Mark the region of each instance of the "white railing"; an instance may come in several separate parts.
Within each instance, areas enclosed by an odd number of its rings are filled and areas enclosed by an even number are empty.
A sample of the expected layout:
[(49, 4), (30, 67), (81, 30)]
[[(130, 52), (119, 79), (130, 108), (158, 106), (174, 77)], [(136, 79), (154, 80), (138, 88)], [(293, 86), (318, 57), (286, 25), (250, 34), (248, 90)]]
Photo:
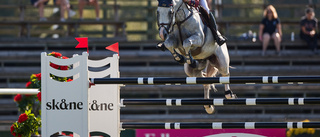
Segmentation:
[(39, 90), (38, 89), (34, 89), (20, 88), (0, 88), (0, 95), (8, 95), (23, 94), (38, 94)]

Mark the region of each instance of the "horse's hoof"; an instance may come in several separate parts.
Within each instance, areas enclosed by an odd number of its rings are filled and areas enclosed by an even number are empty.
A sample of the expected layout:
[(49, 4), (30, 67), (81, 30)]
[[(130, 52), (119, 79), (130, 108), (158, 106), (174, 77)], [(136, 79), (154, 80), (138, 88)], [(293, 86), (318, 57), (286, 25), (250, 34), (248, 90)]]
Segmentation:
[(227, 94), (226, 96), (225, 94), (226, 99), (236, 99), (237, 98), (236, 94), (232, 94), (231, 96), (231, 94)]
[(212, 105), (208, 106), (204, 106), (205, 109), (208, 114), (213, 114), (215, 110), (214, 111), (214, 106)]
[(179, 55), (180, 60), (178, 60), (174, 59), (180, 64), (184, 64), (186, 62), (185, 58), (181, 55)]
[(226, 91), (225, 92), (225, 97), (228, 99), (233, 99), (237, 98), (236, 94), (232, 94), (234, 93), (230, 90)]
[(165, 51), (166, 47), (165, 49), (165, 46), (163, 42), (159, 42), (156, 46), (156, 48), (162, 50), (160, 51)]
[(180, 59), (179, 61), (175, 60), (180, 64), (183, 65), (185, 62), (183, 57), (182, 59)]
[(197, 68), (198, 64), (198, 62), (196, 61), (194, 61), (190, 64), (188, 65), (192, 68)]

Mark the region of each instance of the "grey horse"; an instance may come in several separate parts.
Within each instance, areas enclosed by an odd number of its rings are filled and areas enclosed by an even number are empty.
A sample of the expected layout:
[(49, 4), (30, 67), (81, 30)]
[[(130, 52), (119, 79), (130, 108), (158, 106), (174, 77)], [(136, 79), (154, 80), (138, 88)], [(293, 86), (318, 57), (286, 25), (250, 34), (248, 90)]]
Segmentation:
[[(158, 0), (159, 3), (157, 11), (157, 21), (159, 29), (159, 33), (160, 37), (164, 42), (156, 46), (162, 47), (166, 47), (170, 51), (174, 58), (174, 60), (182, 64), (183, 62), (185, 73), (190, 77), (215, 77), (218, 71), (224, 77), (230, 76), (229, 69), (229, 56), (227, 47), (226, 43), (220, 46), (214, 41), (212, 33), (202, 21), (198, 11), (194, 8), (183, 2), (183, 0)], [(210, 96), (210, 90), (216, 90), (213, 84), (204, 84), (204, 98), (209, 100)], [(235, 98), (235, 96), (230, 89), (229, 84), (225, 84), (225, 98), (230, 99)], [(207, 113), (211, 115), (214, 111), (214, 105), (204, 106)]]

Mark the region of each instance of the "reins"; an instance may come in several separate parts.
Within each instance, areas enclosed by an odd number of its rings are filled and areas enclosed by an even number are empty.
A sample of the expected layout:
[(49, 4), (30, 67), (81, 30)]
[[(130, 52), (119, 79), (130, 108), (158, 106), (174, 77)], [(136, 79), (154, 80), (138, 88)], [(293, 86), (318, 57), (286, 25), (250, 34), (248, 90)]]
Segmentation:
[(181, 25), (185, 22), (190, 18), (193, 16), (193, 12), (192, 9), (188, 8), (187, 4), (183, 2), (179, 7), (177, 11), (179, 11), (183, 4), (185, 4), (185, 5), (190, 12), (191, 12), (188, 17), (187, 17), (183, 20), (178, 22), (176, 21), (173, 25), (172, 30), (173, 32), (174, 25), (177, 25), (178, 26), (179, 36), (179, 38), (182, 45), (183, 43), (181, 29)]

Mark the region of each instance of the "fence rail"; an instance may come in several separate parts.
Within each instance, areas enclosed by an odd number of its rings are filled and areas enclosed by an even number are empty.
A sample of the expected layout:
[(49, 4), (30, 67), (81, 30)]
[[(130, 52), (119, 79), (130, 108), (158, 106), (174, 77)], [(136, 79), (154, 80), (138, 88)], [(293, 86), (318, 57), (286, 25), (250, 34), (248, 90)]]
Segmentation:
[(0, 88), (0, 95), (8, 95), (23, 94), (29, 94), (33, 95), (34, 93), (34, 95), (38, 93), (40, 91), (37, 89), (32, 89), (20, 88), (22, 89), (14, 88)]
[(121, 124), (123, 129), (233, 129), (238, 128), (245, 129), (249, 129), (270, 128), (320, 128), (320, 122), (240, 122), (230, 123), (214, 122), (212, 123), (123, 123)]
[(308, 83), (320, 83), (320, 76), (252, 76), (250, 77), (213, 77), (199, 78), (195, 77), (177, 78), (169, 78), (149, 77), (145, 78), (141, 77), (135, 78), (93, 78), (92, 77), (91, 82), (95, 84), (117, 84), (140, 85), (144, 84), (148, 85), (163, 84), (169, 85), (172, 84), (180, 85), (178, 84), (211, 84), (215, 83), (228, 84), (254, 84), (259, 83), (263, 84), (272, 83), (288, 83), (288, 84), (296, 82), (299, 84)]
[(237, 99), (121, 99), (121, 104), (125, 106), (128, 105), (159, 105), (174, 106), (195, 105), (213, 105), (217, 106), (230, 105), (245, 105), (249, 106), (256, 105), (299, 105), (316, 104), (320, 104), (320, 98), (244, 98), (240, 99), (241, 98)]

